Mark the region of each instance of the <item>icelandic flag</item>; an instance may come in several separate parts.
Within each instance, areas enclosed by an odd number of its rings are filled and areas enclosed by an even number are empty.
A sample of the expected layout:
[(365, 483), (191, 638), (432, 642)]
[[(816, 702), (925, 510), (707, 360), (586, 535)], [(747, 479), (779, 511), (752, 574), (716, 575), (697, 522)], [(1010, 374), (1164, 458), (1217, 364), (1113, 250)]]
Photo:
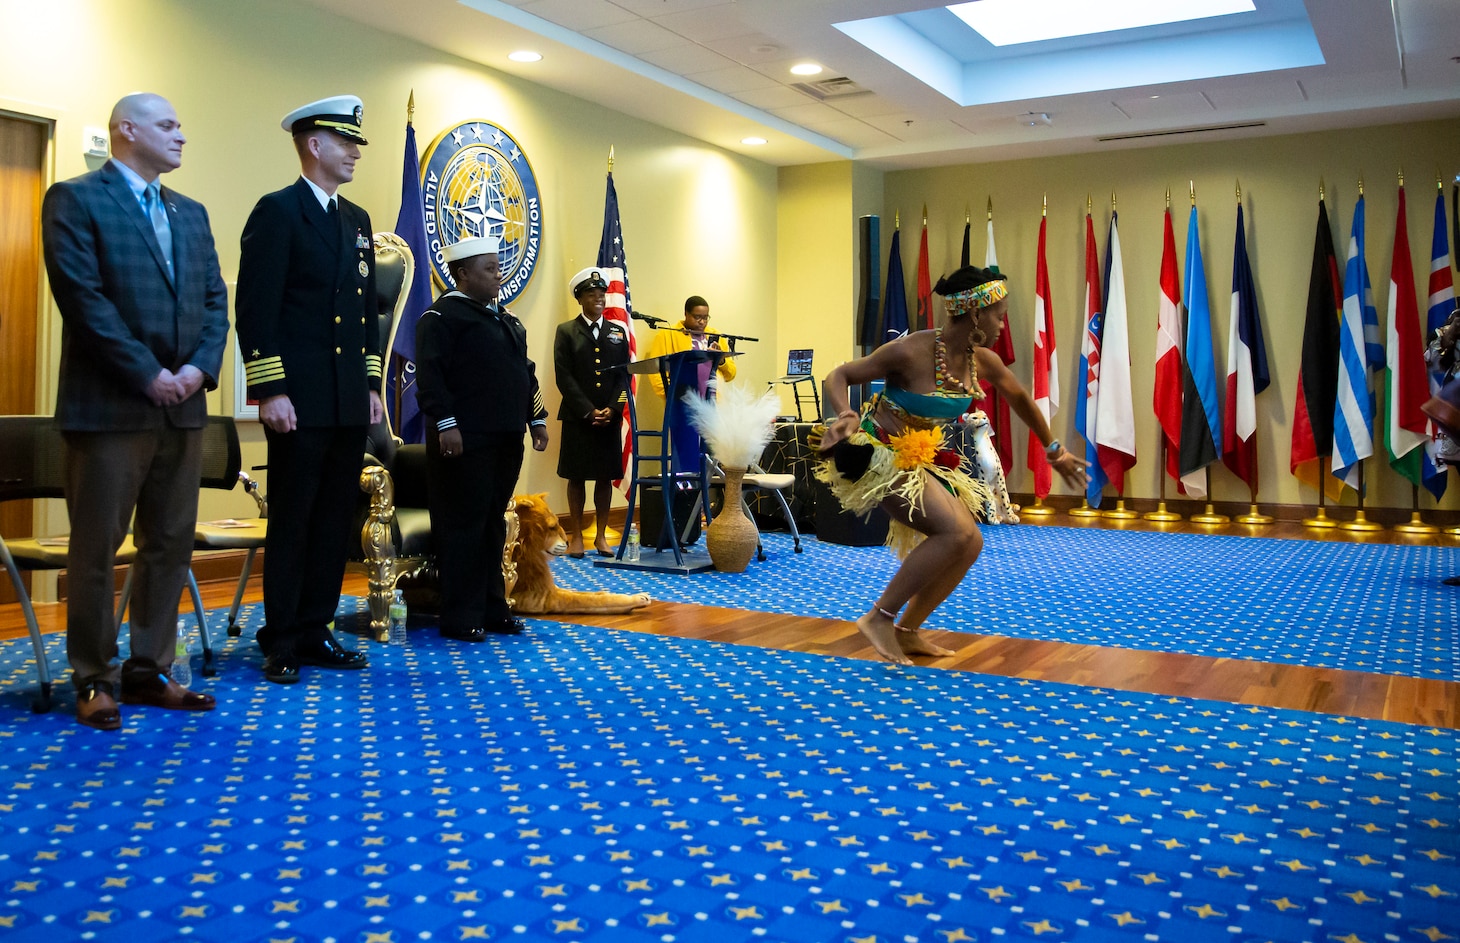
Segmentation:
[(1184, 339), (1184, 310), (1178, 272), (1171, 215), (1168, 207), (1164, 215), (1163, 249), (1160, 272), (1153, 408), (1165, 442), (1166, 473), (1177, 483), (1178, 491), (1185, 493), (1180, 474), (1180, 443), (1181, 439)]
[(1101, 372), (1096, 424), (1097, 450), (1101, 468), (1119, 495), (1124, 496), (1124, 475), (1136, 462), (1135, 422), (1131, 386), (1127, 307), (1123, 269), (1116, 214), (1112, 212), (1106, 252), (1104, 322), (1100, 348)]
[(1227, 409), (1223, 418), (1223, 460), (1229, 469), (1246, 483), (1254, 495), (1258, 488), (1255, 433), (1257, 424), (1255, 398), (1269, 386), (1270, 378), (1255, 290), (1246, 244), (1243, 206), (1239, 203), (1237, 208), (1226, 383)]
[(1086, 241), (1085, 328), (1079, 365), (1080, 394), (1077, 399), (1075, 425), (1086, 440), (1085, 455), (1089, 480), (1086, 487), (1086, 498), (1089, 506), (1098, 508), (1107, 477), (1099, 461), (1097, 438), (1098, 409), (1103, 323), (1099, 260), (1091, 216), (1086, 214)]
[(1197, 209), (1193, 204), (1189, 218), (1185, 268), (1186, 296), (1184, 300), (1187, 316), (1180, 456), (1180, 470), (1187, 493), (1195, 497), (1207, 497), (1204, 469), (1221, 457), (1221, 445), (1216, 437), (1221, 427), (1221, 412), (1217, 389), (1210, 309), (1199, 234)]
[[(1037, 252), (1035, 303), (1035, 334), (1032, 369), (1032, 394), (1036, 407), (1049, 425), (1059, 408), (1058, 363), (1046, 253), (1046, 220), (1042, 218), (1038, 235)], [(1043, 446), (1031, 429), (1028, 442), (1027, 465), (1034, 477), (1034, 493), (1041, 499), (1049, 495), (1052, 484), (1052, 475)]]
[(424, 421), (416, 401), (415, 328), (420, 317), (432, 304), (430, 273), (431, 267), (427, 240), (419, 158), (412, 124), (408, 120), (404, 147), (401, 201), (394, 232), (408, 244), (415, 263), (406, 303), (394, 328), (389, 358), (386, 397), (387, 408), (393, 411), (391, 426), (406, 443), (420, 443), (425, 441)]
[(1387, 366), (1385, 375), (1386, 407), (1385, 446), (1390, 466), (1416, 486), (1423, 485), (1437, 497), (1444, 493), (1445, 469), (1436, 464), (1427, 446), (1433, 441), (1433, 427), (1421, 408), (1430, 391), (1423, 355), (1425, 344), (1422, 338), (1408, 237), (1405, 190), (1400, 186), (1388, 303)]
[[(1365, 197), (1360, 196), (1356, 204), (1348, 247), (1343, 284), (1343, 297), (1339, 336), (1339, 375), (1336, 390), (1331, 475), (1357, 491), (1360, 463), (1373, 454), (1374, 397), (1367, 372), (1373, 367), (1368, 339), (1368, 327), (1371, 322), (1377, 327), (1377, 312), (1373, 304), (1365, 257)], [(1380, 345), (1378, 365), (1381, 369), (1385, 360)]]
[[(607, 176), (604, 217), (596, 265), (608, 283), (603, 316), (620, 324), (628, 337), (630, 361), (636, 358), (637, 340), (631, 321), (632, 307), (617, 195), (611, 171)], [(621, 425), (621, 468), (627, 471), (632, 454), (631, 432), (628, 421), (628, 403), (624, 404)], [(630, 396), (634, 395), (636, 384), (635, 378), (630, 376)]]

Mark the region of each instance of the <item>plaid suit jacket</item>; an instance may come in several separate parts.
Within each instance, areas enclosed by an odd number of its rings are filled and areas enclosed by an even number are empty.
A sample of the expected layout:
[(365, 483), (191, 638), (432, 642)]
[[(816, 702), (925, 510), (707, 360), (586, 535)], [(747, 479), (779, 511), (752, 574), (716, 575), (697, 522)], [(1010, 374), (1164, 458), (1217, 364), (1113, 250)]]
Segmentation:
[[(169, 279), (154, 230), (121, 172), (110, 161), (98, 170), (51, 186), (42, 206), (43, 253), (51, 288), (64, 322), (56, 419), (63, 431), (137, 431), (169, 424), (181, 428), (201, 428), (207, 421), (206, 390), (216, 388), (228, 332), (227, 297), (206, 211), (202, 205), (165, 187), (160, 190), (172, 231), (175, 279)], [(190, 363), (205, 375), (204, 388), (182, 403), (167, 407), (153, 406), (144, 390), (164, 367), (175, 372)]]

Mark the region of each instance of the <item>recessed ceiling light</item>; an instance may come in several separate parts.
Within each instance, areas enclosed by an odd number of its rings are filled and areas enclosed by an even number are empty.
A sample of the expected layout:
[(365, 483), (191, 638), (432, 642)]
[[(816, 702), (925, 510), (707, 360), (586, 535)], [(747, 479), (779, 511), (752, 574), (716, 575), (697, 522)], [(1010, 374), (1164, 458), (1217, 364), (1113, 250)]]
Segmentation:
[(540, 61), (543, 57), (541, 54), (530, 50), (519, 50), (509, 54), (508, 58), (513, 61), (527, 63)]
[(824, 69), (820, 65), (808, 62), (797, 64), (791, 67), (790, 73), (801, 76), (809, 76), (821, 73)]
[(995, 46), (1001, 46), (1144, 27), (1254, 11), (1253, 0), (1187, 0), (1178, 4), (1165, 0), (1115, 0), (1093, 4), (1085, 0), (978, 0), (950, 5), (948, 9)]
[(752, 136), (750, 137), (741, 138), (741, 143), (745, 145), (756, 146), (763, 145), (767, 143), (766, 139), (759, 137)]

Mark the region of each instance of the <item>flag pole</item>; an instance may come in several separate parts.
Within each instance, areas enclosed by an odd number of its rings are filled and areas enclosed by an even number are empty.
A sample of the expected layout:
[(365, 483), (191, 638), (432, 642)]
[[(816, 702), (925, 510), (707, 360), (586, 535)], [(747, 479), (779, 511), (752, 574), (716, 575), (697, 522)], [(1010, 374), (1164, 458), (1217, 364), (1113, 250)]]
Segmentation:
[(1325, 460), (1321, 455), (1318, 459), (1318, 503), (1315, 515), (1302, 521), (1303, 526), (1316, 529), (1327, 529), (1337, 527), (1337, 522), (1333, 519), (1327, 517), (1325, 507)]
[[(1102, 513), (1097, 507), (1092, 507), (1088, 501), (1088, 489), (1080, 507), (1070, 509), (1067, 513), (1071, 516), (1078, 518), (1089, 518), (1100, 517)], [(1087, 223), (1092, 211), (1092, 197), (1087, 193)], [(1081, 396), (1085, 395), (1086, 390), (1080, 389)]]
[[(1023, 516), (1042, 519), (1051, 517), (1056, 513), (1055, 509), (1044, 504), (1042, 499), (1037, 493), (1037, 483), (1036, 485), (1035, 503), (1032, 507), (1021, 509), (1019, 513)], [(1041, 213), (1042, 221), (1047, 217), (1047, 192), (1042, 197), (1042, 209)], [(990, 218), (991, 218), (991, 194), (988, 198)], [(1040, 328), (1036, 325), (1036, 335)]]
[[(1257, 488), (1249, 482), (1249, 491), (1250, 505), (1248, 513), (1234, 518), (1237, 523), (1252, 526), (1261, 526), (1268, 525), (1274, 522), (1274, 518), (1270, 515), (1262, 513), (1257, 502)], [(1237, 206), (1241, 208), (1242, 200), (1240, 178), (1235, 185), (1235, 197)]]
[[(1123, 495), (1118, 494), (1115, 508), (1101, 512), (1105, 518), (1116, 520), (1136, 520), (1139, 516), (1137, 512), (1127, 509)], [(1112, 217), (1115, 213), (1117, 203), (1116, 192), (1112, 191), (1111, 199)]]
[(1173, 522), (1182, 520), (1181, 515), (1170, 511), (1166, 505), (1166, 466), (1167, 446), (1164, 434), (1160, 436), (1159, 471), (1159, 493), (1158, 506), (1156, 510), (1143, 515), (1145, 520), (1155, 522)]
[(1410, 521), (1394, 525), (1393, 530), (1399, 533), (1421, 535), (1429, 535), (1439, 533), (1439, 528), (1435, 525), (1429, 524), (1423, 521), (1420, 509), (1420, 486), (1412, 484), (1412, 515)]
[(1342, 522), (1338, 525), (1340, 529), (1357, 532), (1376, 532), (1385, 529), (1382, 525), (1367, 519), (1365, 511), (1364, 490), (1364, 463), (1360, 461), (1357, 468), (1358, 476), (1357, 505), (1354, 520)]
[(1222, 525), (1231, 522), (1229, 517), (1216, 513), (1213, 502), (1211, 500), (1211, 468), (1209, 464), (1205, 469), (1206, 489), (1208, 497), (1205, 509), (1202, 514), (1194, 515), (1189, 519), (1192, 523), (1204, 525)]

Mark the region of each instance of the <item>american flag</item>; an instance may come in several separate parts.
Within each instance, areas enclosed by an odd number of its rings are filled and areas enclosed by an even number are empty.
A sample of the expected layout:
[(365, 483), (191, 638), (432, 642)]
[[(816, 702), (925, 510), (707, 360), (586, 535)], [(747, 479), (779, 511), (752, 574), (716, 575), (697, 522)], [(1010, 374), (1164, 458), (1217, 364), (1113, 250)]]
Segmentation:
[[(596, 265), (608, 284), (605, 302), (604, 317), (621, 324), (628, 336), (630, 359), (636, 359), (637, 343), (630, 317), (632, 306), (616, 191), (611, 170), (607, 175), (607, 183), (603, 227)], [(631, 433), (627, 419), (628, 403), (623, 405), (624, 417), (621, 426), (622, 452), (622, 468), (627, 471), (632, 452)], [(629, 396), (635, 395), (636, 381), (631, 375)]]

